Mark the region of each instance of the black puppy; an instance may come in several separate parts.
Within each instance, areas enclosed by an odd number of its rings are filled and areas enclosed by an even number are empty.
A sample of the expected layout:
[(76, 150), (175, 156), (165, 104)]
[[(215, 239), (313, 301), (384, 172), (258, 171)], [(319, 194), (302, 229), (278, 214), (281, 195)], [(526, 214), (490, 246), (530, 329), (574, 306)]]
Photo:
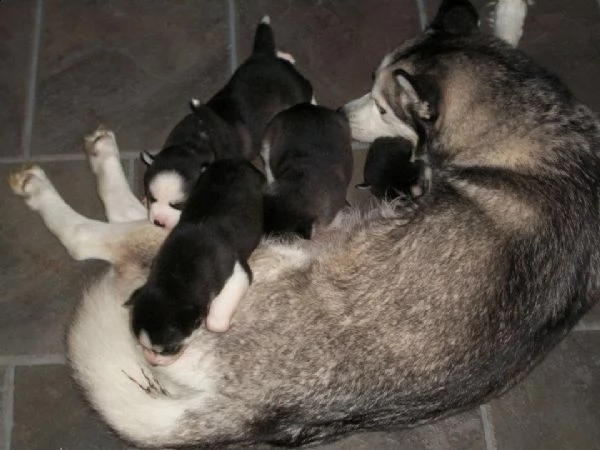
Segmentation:
[(248, 161), (241, 159), (226, 159), (214, 162), (199, 177), (182, 212), (180, 220), (170, 233), (155, 258), (146, 284), (134, 292), (127, 304), (132, 306), (131, 321), (133, 332), (143, 347), (146, 358), (153, 364), (166, 365), (174, 361), (186, 346), (186, 341), (205, 318), (208, 330), (219, 332), (226, 331), (237, 306), (251, 282), (252, 276), (247, 260), (260, 241), (263, 228), (263, 200), (264, 176)]
[(423, 160), (413, 158), (413, 144), (408, 140), (401, 137), (383, 137), (375, 140), (369, 148), (364, 168), (364, 182), (355, 186), (359, 189), (369, 189), (374, 196), (380, 199), (392, 200), (398, 197), (405, 197), (415, 198), (420, 196), (426, 191), (430, 175), (430, 170)]
[(340, 113), (326, 108), (305, 103), (293, 107), (278, 114), (267, 127), (261, 152), (269, 184), (265, 197), (265, 233), (275, 234), (294, 233), (310, 240), (316, 228), (328, 226), (338, 213), (346, 204), (346, 191), (352, 176), (353, 166), (350, 131), (347, 119)]
[(193, 114), (186, 117), (172, 132), (163, 149), (153, 161), (149, 154), (144, 154), (143, 159), (150, 166), (144, 180), (146, 197), (148, 201), (150, 220), (158, 225), (172, 228), (179, 218), (179, 210), (204, 165), (217, 159), (238, 157), (252, 160), (258, 156), (263, 133), (270, 120), (279, 112), (298, 103), (311, 101), (313, 94), (311, 84), (296, 70), (289, 57), (277, 52), (272, 29), (269, 24), (269, 20), (266, 16), (256, 29), (253, 52), (249, 58), (239, 67), (225, 86), (205, 104), (192, 99)]

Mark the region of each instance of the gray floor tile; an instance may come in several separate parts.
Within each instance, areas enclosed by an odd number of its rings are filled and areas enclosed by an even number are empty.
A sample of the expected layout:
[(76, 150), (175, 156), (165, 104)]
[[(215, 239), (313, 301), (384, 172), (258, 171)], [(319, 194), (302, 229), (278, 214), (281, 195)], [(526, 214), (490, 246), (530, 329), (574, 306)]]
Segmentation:
[(33, 151), (37, 154), (51, 154), (77, 151), (80, 136), (100, 123), (104, 123), (119, 133), (122, 150), (159, 149), (170, 130), (188, 111), (188, 100), (193, 96), (206, 100), (228, 79), (229, 71), (227, 2), (169, 1), (118, 0), (109, 2), (74, 2), (66, 0), (47, 0), (45, 4), (45, 15), (39, 74), (38, 97), (34, 127)]
[(588, 450), (600, 449), (600, 352), (600, 333), (592, 332), (577, 332), (571, 334), (520, 384), (498, 400), (491, 402), (491, 418), (499, 450), (517, 450), (542, 449), (547, 450), (584, 449)]
[(410, 430), (394, 432), (378, 432), (357, 434), (334, 443), (315, 447), (320, 450), (363, 450), (386, 449), (411, 450), (463, 450), (484, 449), (485, 447), (482, 425), (478, 410), (474, 410), (435, 423)]
[(67, 366), (52, 366), (18, 367), (15, 374), (15, 392), (14, 425), (12, 437), (12, 450), (114, 450), (129, 448), (126, 444), (111, 433), (108, 428), (82, 399), (69, 375)]
[[(73, 306), (79, 301), (83, 287), (106, 265), (99, 262), (74, 262), (60, 244), (45, 227), (38, 215), (27, 208), (21, 199), (12, 193), (6, 181), (9, 170), (19, 166), (2, 165), (0, 169), (0, 196), (3, 200), (3, 213), (0, 219), (0, 252), (3, 256), (0, 260), (0, 285), (4, 287), (3, 294), (0, 299), (0, 355), (61, 353), (63, 349), (63, 334)], [(96, 195), (95, 180), (85, 162), (42, 164), (50, 178), (69, 204), (82, 214), (95, 218), (102, 218), (102, 208)]]
[(376, 0), (368, 2), (357, 0), (346, 1), (336, 0), (293, 2), (283, 2), (276, 0), (238, 0), (238, 58), (240, 62), (249, 55), (256, 25), (266, 13), (270, 15), (278, 47), (296, 57), (296, 66), (313, 84), (318, 102), (325, 106), (336, 107), (367, 92), (370, 86), (372, 72), (386, 53), (407, 38), (413, 36), (419, 28), (418, 15), (415, 0)]
[(0, 157), (13, 156), (21, 154), (21, 136), (23, 125), (29, 69), (33, 36), (33, 30), (36, 5), (35, 0), (1, 2), (0, 7), (0, 68), (0, 98), (2, 98), (2, 106), (0, 110), (0, 141), (3, 145), (0, 149)]

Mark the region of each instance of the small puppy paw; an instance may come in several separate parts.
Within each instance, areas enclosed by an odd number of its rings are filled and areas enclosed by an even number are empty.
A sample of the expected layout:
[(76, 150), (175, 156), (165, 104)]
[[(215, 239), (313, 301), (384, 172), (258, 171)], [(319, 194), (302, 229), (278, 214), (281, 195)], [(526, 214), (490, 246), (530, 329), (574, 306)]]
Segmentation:
[(31, 164), (23, 166), (20, 170), (9, 173), (9, 183), (11, 188), (15, 194), (27, 198), (31, 198), (32, 196), (39, 195), (40, 192), (50, 186), (50, 182), (42, 169), (36, 165)]
[(118, 156), (118, 149), (114, 132), (101, 125), (94, 132), (84, 137), (85, 150), (91, 160), (96, 158), (100, 159), (107, 156)]

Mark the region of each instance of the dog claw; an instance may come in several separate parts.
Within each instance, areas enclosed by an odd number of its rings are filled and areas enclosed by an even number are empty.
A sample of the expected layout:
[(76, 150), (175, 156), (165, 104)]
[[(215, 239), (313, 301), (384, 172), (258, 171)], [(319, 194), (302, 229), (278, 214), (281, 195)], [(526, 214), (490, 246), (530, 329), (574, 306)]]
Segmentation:
[(9, 173), (9, 185), (15, 194), (24, 197), (29, 197), (40, 190), (41, 184), (46, 180), (46, 176), (43, 170), (38, 166), (33, 164), (24, 165), (20, 170)]
[(89, 155), (91, 162), (103, 155), (111, 155), (118, 156), (118, 151), (116, 145), (115, 133), (103, 125), (100, 125), (95, 131), (85, 136), (84, 137), (84, 145), (86, 153)]

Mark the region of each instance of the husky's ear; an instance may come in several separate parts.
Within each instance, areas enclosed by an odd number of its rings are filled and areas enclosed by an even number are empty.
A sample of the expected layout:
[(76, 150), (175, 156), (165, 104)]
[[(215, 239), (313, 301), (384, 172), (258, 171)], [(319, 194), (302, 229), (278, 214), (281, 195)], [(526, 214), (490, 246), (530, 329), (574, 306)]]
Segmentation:
[(477, 31), (479, 24), (479, 16), (476, 8), (467, 0), (443, 0), (436, 16), (429, 28), (434, 31), (454, 35), (467, 35)]
[(414, 77), (401, 69), (396, 69), (393, 73), (395, 80), (405, 96), (411, 112), (416, 115), (418, 119), (426, 121), (432, 121), (437, 118), (439, 95), (437, 87), (428, 78), (421, 76)]
[(148, 152), (146, 151), (144, 151), (140, 153), (140, 157), (142, 161), (146, 166), (150, 166), (153, 162), (155, 157)]

